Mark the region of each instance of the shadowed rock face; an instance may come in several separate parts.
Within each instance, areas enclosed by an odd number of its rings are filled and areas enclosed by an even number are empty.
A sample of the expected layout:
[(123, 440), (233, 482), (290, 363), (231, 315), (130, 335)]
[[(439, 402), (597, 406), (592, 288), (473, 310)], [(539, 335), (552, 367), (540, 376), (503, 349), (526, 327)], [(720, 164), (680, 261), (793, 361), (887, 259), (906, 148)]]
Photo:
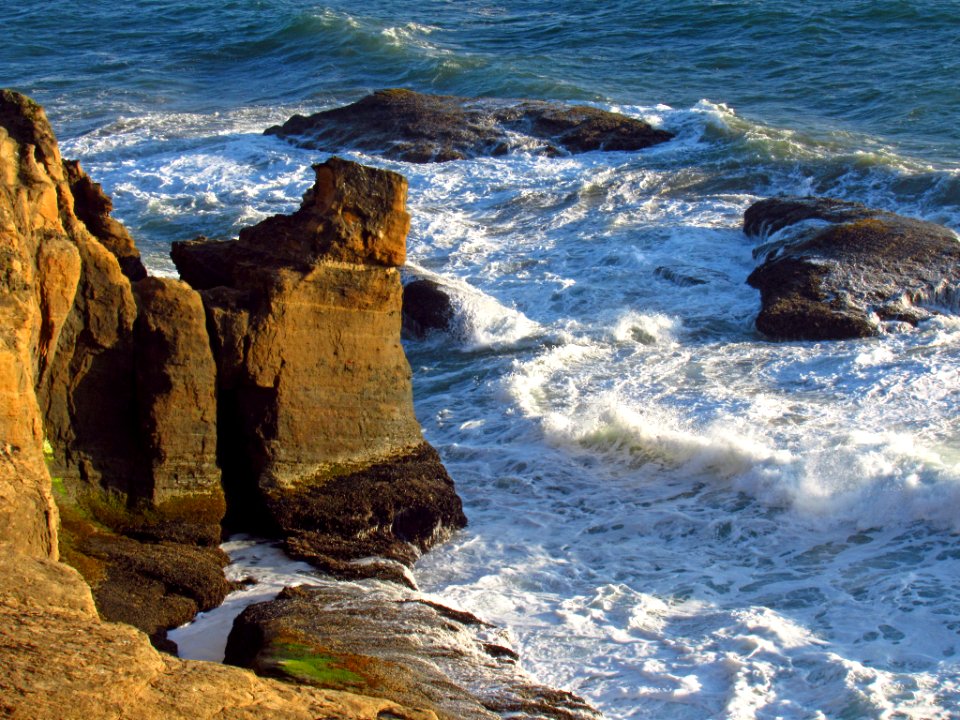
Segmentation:
[(576, 153), (598, 150), (639, 150), (671, 139), (673, 134), (653, 128), (643, 121), (594, 108), (539, 101), (510, 102), (424, 94), (402, 89), (391, 89), (376, 92), (349, 106), (305, 116), (296, 115), (282, 125), (269, 128), (266, 133), (280, 136), (301, 146), (331, 152), (356, 149), (410, 162), (438, 162), (484, 156), (504, 155), (517, 141), (510, 134), (525, 136), (528, 150), (550, 155)]
[(758, 330), (774, 338), (818, 340), (866, 337), (879, 333), (879, 320), (895, 320), (914, 324), (944, 309), (956, 312), (960, 288), (960, 245), (954, 232), (942, 226), (868, 208), (859, 204), (821, 198), (785, 198), (760, 201), (749, 208), (744, 216), (744, 232), (767, 241), (753, 252), (762, 262), (748, 278), (748, 282), (761, 291), (762, 308), (756, 322)]
[(454, 315), (454, 310), (449, 296), (438, 282), (422, 278), (407, 283), (403, 289), (403, 329), (421, 338), (433, 330), (448, 330)]
[[(218, 544), (224, 504), (215, 457), (214, 367), (199, 296), (187, 286), (172, 280), (146, 279), (135, 289), (129, 276), (142, 277), (139, 255), (124, 227), (109, 217), (110, 202), (76, 163), (61, 160), (54, 135), (41, 108), (17, 92), (0, 93), (0, 251), (6, 287), (0, 298), (0, 393), (5, 394), (0, 425), (5, 451), (0, 453), (0, 513), (11, 512), (0, 533), (9, 528), (11, 541), (56, 557), (58, 552), (82, 570), (95, 588), (98, 605), (105, 618), (130, 620), (151, 633), (183, 621), (190, 608), (219, 602), (225, 592), (220, 551), (206, 546)], [(123, 565), (133, 546), (145, 557), (156, 551), (155, 541), (172, 541), (164, 552), (205, 568), (199, 602), (178, 593), (173, 563)], [(150, 602), (132, 601), (116, 580), (122, 575), (127, 588), (152, 586)], [(52, 489), (56, 492), (68, 530), (58, 536)], [(45, 439), (50, 443), (47, 459), (41, 451)], [(45, 463), (53, 467), (54, 484)]]
[(289, 538), (288, 547), (327, 570), (351, 577), (368, 566), (349, 566), (349, 561), (376, 552), (411, 563), (417, 554), (465, 523), (458, 497), (437, 455), (423, 441), (413, 410), (409, 367), (400, 342), (401, 288), (398, 267), (404, 260), (409, 218), (405, 210), (406, 182), (401, 176), (334, 158), (315, 167), (316, 182), (295, 214), (273, 217), (241, 232), (237, 241), (216, 242), (203, 239), (174, 244), (172, 255), (182, 277), (203, 295), (218, 368), (220, 456), (231, 507), (248, 512), (230, 516), (236, 525), (278, 531)]
[(428, 708), (445, 720), (492, 720), (504, 716), (521, 719), (596, 720), (601, 716), (576, 695), (539, 685), (517, 666), (517, 656), (496, 629), (471, 614), (428, 601), (399, 589), (386, 591), (346, 584), (336, 587), (286, 588), (275, 601), (251, 605), (239, 616), (229, 637), (226, 653), (227, 663), (253, 668), (258, 674), (282, 678), (320, 687), (373, 694), (405, 704)]

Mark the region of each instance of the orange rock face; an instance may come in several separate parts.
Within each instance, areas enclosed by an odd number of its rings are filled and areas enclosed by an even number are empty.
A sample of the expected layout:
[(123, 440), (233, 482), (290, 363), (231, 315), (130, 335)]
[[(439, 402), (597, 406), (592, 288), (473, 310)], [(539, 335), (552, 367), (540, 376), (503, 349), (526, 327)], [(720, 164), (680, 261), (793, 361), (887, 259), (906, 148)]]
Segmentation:
[[(216, 242), (203, 239), (173, 245), (173, 257), (182, 277), (204, 296), (218, 365), (221, 459), (227, 491), (235, 508), (253, 508), (254, 512), (235, 519), (241, 526), (259, 525), (297, 539), (297, 553), (334, 572), (352, 553), (330, 555), (331, 537), (338, 545), (377, 535), (378, 553), (408, 559), (466, 522), (453, 486), (435, 453), (423, 451), (423, 438), (413, 410), (410, 370), (400, 342), (402, 291), (397, 266), (404, 261), (409, 218), (405, 210), (406, 180), (399, 175), (335, 158), (315, 167), (316, 181), (299, 210), (288, 216), (275, 216), (241, 232), (238, 241)], [(404, 520), (404, 508), (417, 507), (418, 524)], [(353, 555), (369, 554), (367, 546), (355, 542)], [(401, 473), (382, 472), (384, 464), (407, 468)], [(399, 545), (415, 547), (415, 553), (396, 551)], [(371, 496), (379, 499), (379, 511), (371, 509)], [(375, 467), (376, 480), (366, 471)]]

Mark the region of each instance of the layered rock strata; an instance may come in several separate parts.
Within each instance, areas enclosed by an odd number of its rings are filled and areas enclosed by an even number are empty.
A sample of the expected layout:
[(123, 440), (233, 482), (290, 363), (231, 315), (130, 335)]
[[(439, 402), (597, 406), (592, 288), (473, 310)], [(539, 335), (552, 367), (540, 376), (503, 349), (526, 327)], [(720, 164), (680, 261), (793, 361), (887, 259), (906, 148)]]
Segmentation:
[[(0, 716), (36, 720), (272, 718), (319, 718), (431, 720), (436, 714), (350, 693), (303, 688), (258, 678), (249, 671), (204, 663), (184, 662), (157, 652), (143, 633), (127, 625), (102, 621), (111, 601), (119, 601), (120, 613), (143, 611), (157, 601), (165, 612), (177, 609), (162, 598), (192, 598), (188, 613), (216, 600), (205, 576), (214, 575), (223, 584), (218, 550), (170, 542), (141, 543), (112, 531), (102, 520), (109, 517), (146, 536), (169, 536), (183, 507), (167, 503), (211, 494), (212, 483), (191, 484), (190, 476), (210, 473), (209, 449), (192, 463), (182, 456), (168, 456), (173, 435), (168, 424), (173, 395), (194, 393), (182, 374), (200, 348), (190, 340), (195, 329), (169, 327), (167, 312), (154, 304), (168, 290), (183, 300), (193, 291), (171, 280), (142, 286), (135, 295), (116, 255), (94, 235), (95, 219), (77, 217), (69, 177), (42, 109), (22, 95), (2, 90), (0, 100), (0, 502)], [(97, 587), (98, 601), (76, 570), (56, 561), (61, 536), (52, 485), (64, 509), (64, 522), (82, 542), (63, 546)], [(136, 334), (160, 355), (172, 358), (163, 371), (128, 356)], [(117, 439), (97, 437), (96, 430), (119, 429), (138, 442), (113, 461), (108, 454)], [(187, 504), (188, 535), (223, 511)], [(64, 474), (51, 478), (44, 452), (45, 434), (53, 440), (52, 464)], [(148, 386), (155, 386), (154, 400), (145, 406), (134, 399)], [(103, 591), (110, 583), (127, 589), (134, 597)], [(92, 427), (69, 427), (77, 419), (99, 421)], [(96, 416), (123, 409), (121, 421)], [(114, 475), (117, 467), (138, 470), (130, 476)], [(200, 307), (194, 298), (177, 307)]]
[(289, 551), (327, 571), (349, 577), (372, 573), (397, 575), (390, 565), (350, 562), (372, 554), (409, 564), (419, 553), (465, 524), (459, 498), (435, 451), (424, 442), (413, 409), (409, 367), (400, 342), (402, 292), (398, 268), (404, 261), (409, 218), (405, 210), (406, 181), (399, 175), (334, 158), (315, 168), (317, 180), (294, 215), (273, 217), (241, 232), (237, 241), (219, 242), (202, 239), (174, 244), (172, 255), (182, 277), (203, 296), (218, 367), (220, 459), (232, 508), (253, 510), (230, 520), (285, 535)]
[[(199, 295), (174, 280), (130, 280), (144, 276), (137, 251), (127, 231), (109, 216), (111, 203), (75, 162), (64, 162), (42, 109), (23, 95), (4, 90), (0, 96), (0, 215), (5, 288), (0, 305), (6, 315), (2, 324), (4, 388), (15, 393), (4, 404), (4, 488), (11, 540), (54, 557), (60, 552), (87, 575), (104, 617), (129, 620), (152, 634), (189, 619), (198, 610), (220, 602), (226, 589), (218, 544), (224, 504), (215, 454), (213, 366)], [(206, 587), (178, 582), (170, 554), (205, 570)], [(140, 544), (164, 541), (165, 563), (132, 563), (122, 558), (156, 555), (161, 549)], [(172, 294), (182, 299), (175, 322), (163, 321), (170, 309), (155, 298)], [(67, 531), (57, 536), (52, 489), (58, 497)], [(47, 477), (14, 495), (20, 477)], [(206, 395), (195, 393), (194, 382), (209, 385)], [(188, 422), (197, 412), (210, 422)], [(50, 482), (45, 464), (51, 464), (55, 481)], [(141, 602), (147, 586), (151, 602)], [(141, 593), (134, 602), (129, 588)]]
[(765, 199), (751, 206), (744, 215), (744, 232), (763, 241), (753, 253), (762, 263), (748, 276), (748, 283), (760, 290), (762, 307), (755, 324), (762, 333), (778, 339), (822, 340), (867, 337), (880, 333), (880, 321), (898, 321), (914, 324), (939, 312), (956, 312), (960, 306), (960, 245), (956, 233), (946, 227), (869, 208), (860, 204), (824, 198), (801, 197)]
[(282, 125), (268, 128), (266, 133), (280, 136), (304, 147), (332, 152), (355, 149), (409, 162), (436, 162), (505, 154), (513, 148), (548, 155), (580, 153), (594, 150), (629, 151), (639, 150), (672, 139), (672, 133), (653, 128), (647, 122), (587, 106), (573, 106), (542, 101), (505, 101), (425, 94), (403, 89), (390, 89), (376, 92), (351, 105), (307, 116), (295, 115)]
[(260, 674), (316, 686), (382, 696), (403, 704), (426, 707), (445, 720), (492, 720), (500, 717), (569, 720), (596, 720), (601, 716), (579, 697), (537, 684), (518, 665), (518, 658), (501, 632), (469, 613), (445, 607), (399, 588), (390, 590), (353, 584), (339, 587), (286, 588), (275, 601), (249, 606), (236, 621), (227, 646), (226, 662), (255, 669)]

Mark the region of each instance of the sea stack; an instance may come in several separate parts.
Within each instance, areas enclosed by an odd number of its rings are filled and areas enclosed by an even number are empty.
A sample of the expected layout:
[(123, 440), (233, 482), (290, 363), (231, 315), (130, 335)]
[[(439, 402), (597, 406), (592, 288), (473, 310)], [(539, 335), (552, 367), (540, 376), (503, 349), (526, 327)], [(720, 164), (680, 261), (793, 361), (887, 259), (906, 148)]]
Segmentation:
[(405, 209), (406, 181), (401, 175), (334, 158), (314, 167), (317, 179), (295, 214), (275, 216), (241, 232), (237, 241), (219, 242), (202, 239), (174, 244), (172, 256), (183, 278), (202, 295), (217, 361), (221, 465), (235, 523), (285, 535), (289, 552), (333, 573), (348, 577), (385, 572), (378, 564), (350, 564), (356, 558), (379, 556), (409, 564), (423, 551), (465, 524), (460, 502), (436, 452), (423, 439), (413, 409), (410, 369), (400, 343), (402, 289), (398, 267), (404, 263), (409, 217)]

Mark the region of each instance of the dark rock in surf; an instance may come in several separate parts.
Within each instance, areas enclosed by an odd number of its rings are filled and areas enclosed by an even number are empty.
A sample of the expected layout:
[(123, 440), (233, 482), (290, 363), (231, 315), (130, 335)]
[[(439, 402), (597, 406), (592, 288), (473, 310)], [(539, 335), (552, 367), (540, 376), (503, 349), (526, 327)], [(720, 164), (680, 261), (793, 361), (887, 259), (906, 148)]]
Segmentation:
[(761, 292), (762, 309), (755, 323), (760, 332), (777, 339), (823, 340), (868, 337), (879, 333), (879, 321), (899, 321), (915, 324), (944, 309), (955, 311), (960, 293), (960, 242), (952, 230), (936, 224), (868, 208), (860, 204), (824, 198), (772, 198), (755, 203), (744, 213), (744, 233), (765, 241), (753, 251), (761, 263), (746, 280)]
[(438, 282), (421, 278), (407, 283), (403, 289), (403, 329), (415, 336), (422, 337), (432, 330), (448, 330), (454, 315), (454, 310), (449, 296)]
[(351, 105), (307, 116), (295, 115), (282, 125), (269, 128), (264, 132), (282, 137), (300, 146), (331, 152), (356, 149), (410, 162), (436, 162), (505, 154), (511, 149), (511, 134), (525, 136), (533, 152), (550, 155), (580, 153), (594, 150), (629, 151), (639, 150), (672, 139), (672, 133), (653, 128), (646, 122), (596, 108), (541, 101), (507, 101), (424, 94), (404, 89), (390, 89), (376, 92)]
[(400, 588), (389, 590), (340, 583), (336, 586), (285, 588), (276, 600), (249, 606), (236, 620), (226, 648), (225, 663), (252, 668), (259, 674), (321, 687), (383, 697), (399, 702), (428, 708), (445, 720), (492, 720), (506, 716), (519, 719), (596, 720), (601, 716), (581, 699), (571, 693), (539, 685), (517, 666), (517, 655), (498, 631), (474, 616), (421, 598)]

